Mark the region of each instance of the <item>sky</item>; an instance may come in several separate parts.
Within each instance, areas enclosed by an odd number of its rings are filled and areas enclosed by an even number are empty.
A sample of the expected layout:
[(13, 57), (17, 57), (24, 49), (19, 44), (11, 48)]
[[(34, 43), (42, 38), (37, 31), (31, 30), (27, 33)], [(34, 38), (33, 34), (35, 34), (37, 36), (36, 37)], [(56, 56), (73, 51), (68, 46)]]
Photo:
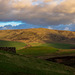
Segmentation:
[(75, 31), (75, 0), (0, 0), (0, 30), (11, 29), (21, 29), (25, 28), (23, 29), (32, 28), (45, 28), (59, 30), (64, 30)]

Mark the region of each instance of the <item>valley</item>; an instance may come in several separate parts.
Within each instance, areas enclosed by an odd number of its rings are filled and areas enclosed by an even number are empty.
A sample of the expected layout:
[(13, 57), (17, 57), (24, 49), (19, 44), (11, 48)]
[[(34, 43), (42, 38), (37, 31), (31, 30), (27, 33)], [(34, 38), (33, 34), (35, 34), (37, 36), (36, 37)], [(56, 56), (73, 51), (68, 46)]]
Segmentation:
[[(15, 54), (10, 52), (5, 52), (7, 51), (0, 50), (0, 75), (16, 75), (14, 74), (19, 75), (75, 75), (75, 40), (74, 42), (75, 38), (74, 39), (75, 35), (75, 32), (65, 31), (50, 30), (46, 29), (28, 29), (24, 30), (25, 29), (21, 30), (5, 30), (0, 31), (1, 32), (0, 35), (0, 47), (14, 47), (16, 48), (16, 52)], [(45, 31), (45, 33), (43, 32), (41, 31)], [(56, 37), (55, 35), (56, 33)]]

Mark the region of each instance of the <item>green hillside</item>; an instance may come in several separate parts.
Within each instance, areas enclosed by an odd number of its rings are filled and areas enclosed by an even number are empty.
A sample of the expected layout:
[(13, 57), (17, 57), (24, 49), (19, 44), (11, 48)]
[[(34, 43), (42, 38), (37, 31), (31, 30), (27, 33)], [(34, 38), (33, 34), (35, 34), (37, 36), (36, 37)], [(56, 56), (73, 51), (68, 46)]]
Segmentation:
[(6, 52), (0, 51), (0, 75), (75, 75), (75, 69), (71, 67), (66, 66), (64, 65), (51, 62), (48, 62), (48, 61), (36, 58), (23, 56), (19, 55), (14, 54), (16, 55), (14, 55)]
[(51, 47), (45, 47), (40, 46), (36, 47), (31, 47), (19, 50), (17, 50), (17, 53), (20, 54), (27, 55), (38, 56), (42, 55), (40, 56), (47, 55), (52, 53), (56, 53), (59, 49)]
[(0, 40), (0, 47), (16, 47), (16, 49), (20, 49), (24, 47), (25, 45), (26, 47), (26, 44), (21, 42), (11, 41), (6, 41)]
[(73, 49), (71, 48), (75, 47), (75, 45), (71, 44), (59, 43), (43, 43), (45, 44), (39, 43), (30, 43), (30, 45), (35, 46), (41, 47), (39, 46), (46, 47), (52, 47), (60, 49)]
[(75, 55), (75, 49), (70, 49), (73, 47), (75, 48), (75, 45), (68, 44), (56, 43), (48, 43), (44, 44), (38, 43), (31, 43), (29, 44), (33, 46), (31, 47), (30, 47), (22, 49), (16, 51), (18, 54), (25, 55), (29, 57), (34, 56), (35, 57), (39, 57), (44, 59), (45, 58), (55, 57), (60, 56), (66, 56)]

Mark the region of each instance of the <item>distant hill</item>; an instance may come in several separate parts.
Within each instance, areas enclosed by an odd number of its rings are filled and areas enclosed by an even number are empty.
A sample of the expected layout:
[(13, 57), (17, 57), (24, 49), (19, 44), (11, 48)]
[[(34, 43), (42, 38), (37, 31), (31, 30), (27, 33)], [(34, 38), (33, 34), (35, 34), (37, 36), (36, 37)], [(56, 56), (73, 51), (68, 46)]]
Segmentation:
[(53, 30), (42, 28), (34, 28), (32, 29), (27, 29), (13, 30), (0, 30), (0, 40), (5, 40), (16, 41), (20, 41), (26, 43), (48, 43), (52, 42), (55, 43), (53, 42), (58, 43), (62, 43), (75, 44), (75, 32), (69, 31), (54, 30)]

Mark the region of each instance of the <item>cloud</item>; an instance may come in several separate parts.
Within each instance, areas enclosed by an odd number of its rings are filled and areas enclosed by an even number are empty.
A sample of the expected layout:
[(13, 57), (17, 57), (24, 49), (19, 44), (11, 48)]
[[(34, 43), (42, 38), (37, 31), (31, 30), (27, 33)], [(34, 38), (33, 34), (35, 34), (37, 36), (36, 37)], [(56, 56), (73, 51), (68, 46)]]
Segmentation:
[[(32, 0), (34, 1), (29, 0), (0, 0), (0, 21), (20, 21), (25, 22), (30, 24), (41, 25), (47, 26), (48, 25), (55, 25), (55, 26), (57, 25), (64, 24), (64, 25), (72, 23), (73, 24), (75, 24), (75, 0), (62, 0), (64, 1), (56, 0), (40, 0), (42, 1), (38, 0)], [(33, 3), (34, 2), (34, 5)]]
[[(63, 2), (58, 5), (56, 9), (58, 11), (56, 12), (68, 13), (75, 13), (75, 0), (64, 0)], [(61, 11), (61, 9), (62, 9), (62, 10)]]
[(68, 30), (69, 31), (70, 30), (69, 27), (67, 27), (63, 30)]
[(21, 9), (26, 7), (30, 7), (32, 4), (30, 0), (22, 0), (15, 2), (15, 0), (12, 4), (12, 7), (17, 9)]
[(44, 2), (49, 2), (54, 0), (44, 0)]
[(54, 25), (52, 25), (48, 26), (48, 30), (49, 29), (61, 30), (74, 31), (75, 31), (75, 24), (72, 24), (66, 25), (61, 24), (56, 26)]
[(54, 29), (50, 26), (48, 26), (48, 29)]
[(4, 30), (13, 29), (23, 29), (36, 28), (45, 28), (57, 30), (62, 30), (71, 31), (75, 31), (75, 25), (71, 24), (67, 25), (59, 24), (61, 25), (52, 25), (46, 26), (38, 25), (26, 24), (20, 24), (16, 26), (10, 25), (0, 26), (0, 30)]
[(14, 26), (10, 24), (11, 25), (0, 26), (0, 30), (4, 30), (13, 29), (23, 29), (36, 28), (48, 28), (46, 26), (42, 26), (41, 24), (41, 26), (37, 25), (27, 24), (20, 24), (16, 26)]

